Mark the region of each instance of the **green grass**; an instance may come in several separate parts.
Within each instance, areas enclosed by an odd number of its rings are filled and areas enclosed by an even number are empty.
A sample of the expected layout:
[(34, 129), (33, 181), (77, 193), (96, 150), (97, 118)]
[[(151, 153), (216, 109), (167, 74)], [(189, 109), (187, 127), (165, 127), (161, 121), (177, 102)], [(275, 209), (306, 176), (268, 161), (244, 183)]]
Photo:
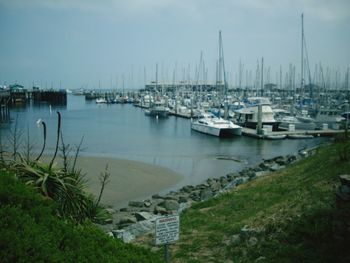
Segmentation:
[[(263, 262), (350, 262), (349, 243), (339, 242), (333, 238), (332, 229), (332, 218), (337, 212), (335, 208), (335, 189), (338, 182), (338, 175), (350, 172), (350, 161), (341, 161), (338, 152), (339, 145), (331, 145), (319, 149), (316, 154), (293, 165), (282, 171), (276, 172), (265, 178), (261, 178), (239, 187), (232, 192), (206, 202), (198, 203), (184, 213), (181, 218), (181, 233), (179, 242), (171, 246), (174, 262), (253, 262), (258, 258)], [(262, 232), (257, 235), (258, 243), (250, 247), (244, 239), (238, 244), (229, 243), (232, 235), (239, 234), (241, 228), (246, 225)]]
[(17, 179), (10, 173), (5, 170), (0, 170), (0, 262), (161, 262), (160, 257), (146, 249), (123, 243), (119, 241), (109, 237), (94, 225), (88, 222), (81, 224), (77, 224), (70, 220), (64, 220), (57, 217), (57, 204), (50, 199), (41, 195), (31, 187), (25, 185)]

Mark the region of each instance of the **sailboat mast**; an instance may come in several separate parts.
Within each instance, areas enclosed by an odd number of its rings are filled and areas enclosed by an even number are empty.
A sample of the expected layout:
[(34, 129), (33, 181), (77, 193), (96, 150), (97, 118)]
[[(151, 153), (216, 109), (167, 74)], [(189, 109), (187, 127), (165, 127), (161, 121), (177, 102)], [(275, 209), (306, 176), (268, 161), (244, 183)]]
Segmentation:
[(302, 31), (301, 48), (301, 92), (303, 92), (304, 86), (304, 17), (302, 12), (301, 16), (302, 24)]

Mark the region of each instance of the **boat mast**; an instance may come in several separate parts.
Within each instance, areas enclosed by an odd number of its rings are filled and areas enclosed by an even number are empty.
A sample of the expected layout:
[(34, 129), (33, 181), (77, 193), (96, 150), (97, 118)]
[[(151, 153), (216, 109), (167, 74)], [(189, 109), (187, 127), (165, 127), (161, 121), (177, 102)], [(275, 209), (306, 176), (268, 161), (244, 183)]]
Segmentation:
[(302, 24), (302, 31), (301, 48), (301, 88), (300, 93), (302, 93), (304, 89), (304, 17), (302, 12), (301, 16)]
[[(221, 65), (222, 67), (224, 82), (224, 119), (227, 119), (228, 117), (228, 107), (227, 94), (228, 90), (226, 76), (224, 58), (223, 44), (222, 40), (221, 29), (219, 32), (219, 73), (221, 73)], [(219, 76), (220, 80), (221, 80), (221, 75)]]

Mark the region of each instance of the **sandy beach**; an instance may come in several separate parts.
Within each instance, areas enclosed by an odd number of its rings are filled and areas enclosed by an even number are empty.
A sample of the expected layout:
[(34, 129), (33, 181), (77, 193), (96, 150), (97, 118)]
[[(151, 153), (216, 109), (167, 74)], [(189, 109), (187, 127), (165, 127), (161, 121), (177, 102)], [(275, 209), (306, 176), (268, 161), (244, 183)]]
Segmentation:
[(111, 158), (93, 157), (88, 157), (80, 156), (77, 165), (85, 173), (88, 180), (88, 190), (96, 196), (97, 196), (100, 190), (99, 176), (105, 169), (107, 163), (110, 174), (110, 180), (105, 189), (102, 199), (102, 203), (118, 208), (123, 207), (129, 200), (138, 200), (147, 198), (154, 194), (158, 193), (178, 183), (183, 177), (183, 176), (169, 169), (162, 167), (135, 161)]

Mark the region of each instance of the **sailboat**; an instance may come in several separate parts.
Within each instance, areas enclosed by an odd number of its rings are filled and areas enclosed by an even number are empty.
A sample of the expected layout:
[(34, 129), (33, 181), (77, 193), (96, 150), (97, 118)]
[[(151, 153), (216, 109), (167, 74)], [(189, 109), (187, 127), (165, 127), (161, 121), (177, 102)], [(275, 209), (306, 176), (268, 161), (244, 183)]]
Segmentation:
[(227, 104), (227, 86), (225, 68), (224, 66), (223, 49), (221, 31), (219, 31), (219, 67), (222, 67), (224, 75), (225, 99), (225, 118), (217, 117), (212, 114), (204, 112), (199, 116), (199, 118), (191, 122), (191, 129), (199, 132), (220, 137), (230, 137), (236, 135), (242, 135), (242, 129), (239, 125), (235, 124), (231, 121), (227, 120), (228, 105)]
[[(149, 108), (145, 110), (145, 115), (157, 117), (155, 118), (167, 118), (169, 114), (170, 110), (166, 105), (165, 103), (166, 102), (161, 99), (157, 97), (156, 96), (155, 101), (150, 101), (150, 106)], [(155, 90), (157, 93), (158, 77), (158, 63), (156, 66), (156, 85)]]

